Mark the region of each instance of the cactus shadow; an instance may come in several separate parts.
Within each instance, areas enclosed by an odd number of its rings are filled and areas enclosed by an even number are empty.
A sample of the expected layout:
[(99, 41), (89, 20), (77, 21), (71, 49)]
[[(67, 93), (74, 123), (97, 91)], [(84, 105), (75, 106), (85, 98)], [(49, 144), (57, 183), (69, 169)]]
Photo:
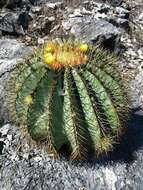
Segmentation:
[(113, 151), (104, 156), (99, 157), (96, 161), (91, 160), (93, 161), (91, 162), (102, 164), (106, 164), (112, 161), (115, 162), (120, 162), (122, 161), (128, 163), (132, 162), (136, 159), (135, 154), (136, 151), (142, 147), (143, 147), (143, 112), (142, 112), (138, 109), (132, 111), (130, 119), (130, 120), (127, 125), (127, 130), (126, 130), (124, 135), (123, 136), (120, 140), (120, 144), (115, 145), (115, 147)]

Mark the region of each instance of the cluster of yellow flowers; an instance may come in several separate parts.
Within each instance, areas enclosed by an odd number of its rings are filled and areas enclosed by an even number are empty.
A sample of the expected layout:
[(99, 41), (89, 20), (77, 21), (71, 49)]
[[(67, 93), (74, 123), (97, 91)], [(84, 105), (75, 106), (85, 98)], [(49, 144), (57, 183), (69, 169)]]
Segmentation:
[(84, 64), (88, 59), (87, 55), (86, 54), (89, 48), (87, 44), (85, 43), (79, 44), (67, 42), (63, 43), (53, 42), (55, 41), (50, 41), (45, 44), (43, 52), (43, 62), (49, 66), (50, 67), (54, 69), (59, 69), (63, 67), (69, 66), (70, 67), (72, 66)]

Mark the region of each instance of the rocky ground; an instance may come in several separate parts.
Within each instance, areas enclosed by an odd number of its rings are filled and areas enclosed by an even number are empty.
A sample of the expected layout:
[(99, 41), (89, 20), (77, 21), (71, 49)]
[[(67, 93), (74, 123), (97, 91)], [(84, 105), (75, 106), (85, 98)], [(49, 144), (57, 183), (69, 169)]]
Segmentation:
[(3, 122), (0, 123), (4, 127), (0, 128), (0, 189), (5, 190), (32, 190), (30, 189), (39, 190), (77, 190), (132, 190), (142, 190), (143, 182), (143, 168), (142, 164), (143, 158), (143, 69), (143, 10), (143, 0), (128, 0), (124, 1), (120, 0), (100, 1), (95, 0), (93, 1), (85, 0), (87, 1), (67, 1), (25, 0), (13, 0), (3, 1), (0, 1), (0, 81), (0, 115), (1, 121), (8, 119), (5, 100), (6, 96), (6, 82), (9, 76), (10, 71), (14, 68), (18, 60), (29, 53), (32, 48), (42, 43), (49, 38), (56, 36), (71, 35), (94, 44), (100, 44), (105, 48), (119, 56), (119, 63), (124, 77), (128, 78), (129, 87), (129, 93), (131, 97), (131, 104), (132, 112), (131, 119), (127, 127), (128, 129), (121, 142), (121, 144), (116, 146), (114, 151), (103, 157), (91, 162), (85, 163), (71, 163), (65, 160), (55, 160), (47, 155), (43, 150), (34, 147), (30, 147), (26, 140), (21, 133), (20, 129), (8, 123), (2, 124)]

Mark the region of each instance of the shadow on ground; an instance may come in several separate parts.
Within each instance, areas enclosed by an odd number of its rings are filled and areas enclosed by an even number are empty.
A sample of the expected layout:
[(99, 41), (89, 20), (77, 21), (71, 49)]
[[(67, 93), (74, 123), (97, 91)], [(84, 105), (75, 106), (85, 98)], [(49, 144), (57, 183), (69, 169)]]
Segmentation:
[(98, 158), (96, 162), (100, 164), (106, 164), (111, 161), (117, 162), (121, 162), (122, 161), (128, 163), (129, 163), (135, 160), (135, 156), (134, 152), (143, 147), (143, 112), (139, 110), (133, 110), (131, 114), (131, 118), (127, 127), (127, 129), (120, 141), (120, 144), (116, 145), (113, 152), (109, 153), (108, 156), (105, 156)]
[[(127, 128), (125, 132), (121, 138), (119, 143), (118, 144), (114, 146), (114, 150), (106, 155), (100, 156), (97, 158), (91, 158), (90, 160), (83, 162), (82, 161), (82, 165), (87, 165), (87, 162), (90, 166), (91, 164), (91, 167), (97, 164), (105, 166), (110, 163), (118, 163), (116, 162), (122, 163), (120, 162), (127, 163), (132, 163), (136, 158), (135, 152), (142, 148), (143, 151), (143, 110), (137, 109), (136, 110), (132, 110), (130, 120), (126, 126)], [(78, 162), (74, 162), (73, 164), (78, 166)]]

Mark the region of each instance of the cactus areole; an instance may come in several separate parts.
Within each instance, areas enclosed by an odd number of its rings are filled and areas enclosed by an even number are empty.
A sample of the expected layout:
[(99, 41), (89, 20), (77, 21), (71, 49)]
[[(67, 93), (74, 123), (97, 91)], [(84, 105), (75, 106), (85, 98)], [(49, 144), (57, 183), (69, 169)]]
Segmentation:
[(8, 95), (9, 101), (11, 117), (14, 122), (27, 128), (29, 133), (33, 140), (41, 143), (46, 142), (48, 152), (52, 153), (55, 155), (60, 155), (61, 148), (65, 145), (68, 149), (68, 154), (71, 159), (87, 159), (91, 152), (97, 155), (107, 152), (113, 148), (113, 144), (117, 142), (120, 135), (126, 119), (128, 115), (128, 106), (123, 79), (122, 79), (114, 56), (98, 48), (88, 44), (73, 40), (57, 40), (52, 40), (47, 42), (22, 62), (18, 64), (14, 71), (11, 74), (11, 78), (8, 84), (9, 91)]

